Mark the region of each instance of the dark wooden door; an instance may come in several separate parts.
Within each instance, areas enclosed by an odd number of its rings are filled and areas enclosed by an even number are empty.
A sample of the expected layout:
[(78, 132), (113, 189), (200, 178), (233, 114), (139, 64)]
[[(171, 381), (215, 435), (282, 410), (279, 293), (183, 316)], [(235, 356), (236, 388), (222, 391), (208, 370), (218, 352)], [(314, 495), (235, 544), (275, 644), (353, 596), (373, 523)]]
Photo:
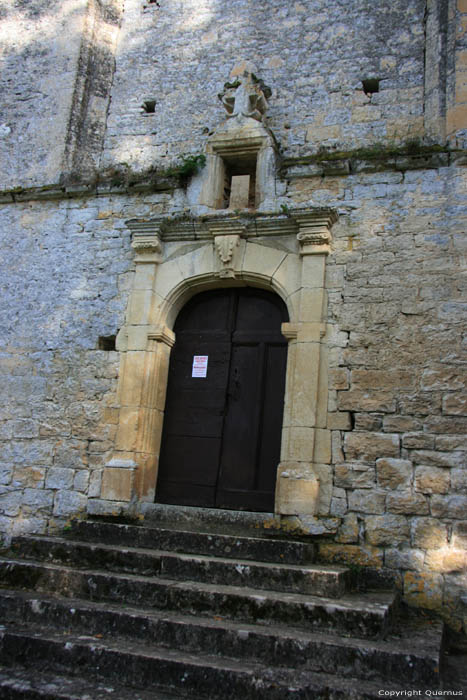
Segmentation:
[(273, 509), (276, 474), (279, 458), (285, 383), (287, 344), (281, 333), (281, 323), (287, 320), (287, 310), (281, 299), (272, 293), (252, 288), (231, 288), (202, 293), (196, 296), (182, 309), (175, 324), (176, 342), (171, 355), (156, 500), (164, 503), (238, 509), (269, 511)]

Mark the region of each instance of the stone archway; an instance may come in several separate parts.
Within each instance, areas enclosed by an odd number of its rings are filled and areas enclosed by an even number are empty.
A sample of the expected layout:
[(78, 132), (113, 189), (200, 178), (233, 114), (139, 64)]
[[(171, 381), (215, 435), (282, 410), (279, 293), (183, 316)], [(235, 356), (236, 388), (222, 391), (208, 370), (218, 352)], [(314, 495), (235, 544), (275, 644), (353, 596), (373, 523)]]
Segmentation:
[(119, 334), (117, 348), (122, 355), (118, 394), (119, 418), (113, 454), (104, 469), (100, 499), (109, 501), (109, 509), (115, 501), (154, 501), (170, 352), (175, 340), (173, 324), (180, 308), (196, 293), (216, 287), (250, 285), (268, 289), (279, 294), (287, 305), (290, 321), (282, 325), (282, 332), (289, 342), (283, 426), (275, 511), (282, 514), (315, 513), (319, 486), (313, 464), (330, 464), (330, 431), (326, 428), (327, 408), (327, 374), (324, 278), (326, 257), (330, 248), (330, 227), (337, 217), (331, 210), (307, 210), (295, 211), (291, 216), (265, 214), (254, 217), (222, 216), (174, 223), (161, 218), (150, 222), (128, 221), (133, 236), (136, 270), (129, 301), (126, 326)]

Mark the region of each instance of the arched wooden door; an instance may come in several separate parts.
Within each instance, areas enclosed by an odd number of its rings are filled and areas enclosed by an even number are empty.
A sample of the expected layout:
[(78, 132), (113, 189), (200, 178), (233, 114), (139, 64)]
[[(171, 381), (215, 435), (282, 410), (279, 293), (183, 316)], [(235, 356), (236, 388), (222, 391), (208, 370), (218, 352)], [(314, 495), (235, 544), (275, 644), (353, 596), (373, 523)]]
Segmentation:
[(179, 314), (174, 329), (177, 338), (171, 356), (156, 498), (157, 502), (184, 505), (266, 511), (273, 511), (277, 466), (279, 461), (285, 382), (287, 343), (281, 333), (281, 324), (289, 319), (283, 300), (273, 293), (253, 288), (230, 288), (201, 293), (191, 299)]

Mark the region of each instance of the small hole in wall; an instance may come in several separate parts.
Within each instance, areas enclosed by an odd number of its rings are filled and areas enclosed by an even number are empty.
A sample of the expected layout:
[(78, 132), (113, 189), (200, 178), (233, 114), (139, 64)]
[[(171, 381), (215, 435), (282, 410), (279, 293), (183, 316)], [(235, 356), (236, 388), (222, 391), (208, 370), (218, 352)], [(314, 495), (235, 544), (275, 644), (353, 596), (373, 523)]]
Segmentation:
[(116, 351), (116, 335), (111, 335), (109, 336), (100, 336), (98, 340), (98, 349), (106, 351)]
[(143, 110), (144, 113), (152, 114), (155, 113), (156, 100), (154, 99), (148, 99), (143, 102), (141, 106)]
[(376, 78), (370, 78), (362, 80), (362, 85), (365, 95), (370, 96), (374, 93), (379, 92), (379, 86), (380, 80)]

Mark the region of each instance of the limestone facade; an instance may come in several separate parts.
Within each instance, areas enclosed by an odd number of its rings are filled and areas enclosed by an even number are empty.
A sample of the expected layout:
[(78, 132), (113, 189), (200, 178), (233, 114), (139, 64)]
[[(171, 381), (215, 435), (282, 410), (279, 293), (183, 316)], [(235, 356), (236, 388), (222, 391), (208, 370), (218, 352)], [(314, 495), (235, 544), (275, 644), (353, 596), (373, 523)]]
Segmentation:
[[(465, 235), (467, 190), (466, 149), (467, 4), (462, 0), (413, 0), (385, 3), (302, 1), (296, 3), (198, 0), (100, 0), (9, 2), (2, 10), (3, 86), (7, 101), (0, 114), (2, 288), (0, 382), (0, 525), (7, 538), (18, 532), (43, 532), (89, 513), (134, 511), (154, 498), (168, 367), (177, 313), (196, 292), (227, 285), (251, 285), (275, 291), (288, 306), (289, 322), (283, 328), (289, 347), (283, 431), (273, 526), (316, 536), (322, 559), (348, 562), (393, 578), (408, 602), (440, 610), (456, 629), (466, 629), (467, 452)], [(247, 207), (230, 207), (223, 194), (225, 178), (239, 159), (255, 186)], [(249, 81), (249, 99), (235, 99), (243, 79)], [(25, 77), (17, 88), (18, 65)]]

